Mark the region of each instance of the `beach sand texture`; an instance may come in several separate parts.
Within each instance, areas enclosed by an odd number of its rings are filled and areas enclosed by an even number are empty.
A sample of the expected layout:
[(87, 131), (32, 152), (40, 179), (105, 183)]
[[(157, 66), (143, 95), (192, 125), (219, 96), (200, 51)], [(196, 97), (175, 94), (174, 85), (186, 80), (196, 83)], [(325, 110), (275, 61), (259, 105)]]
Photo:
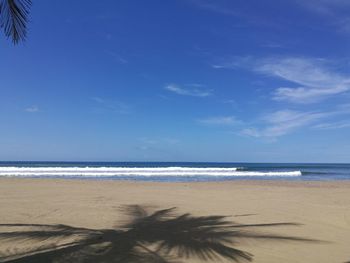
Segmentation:
[[(145, 205), (160, 209), (178, 207), (178, 213), (190, 213), (195, 216), (228, 215), (232, 221), (247, 224), (280, 223), (291, 222), (303, 224), (299, 226), (288, 226), (268, 227), (256, 230), (264, 233), (307, 238), (325, 241), (321, 242), (278, 241), (240, 240), (235, 247), (253, 254), (253, 262), (270, 263), (295, 263), (299, 262), (316, 263), (343, 263), (350, 260), (350, 182), (297, 182), (275, 181), (244, 181), (193, 183), (173, 183), (118, 181), (75, 180), (49, 179), (23, 179), (1, 178), (0, 183), (0, 224), (64, 224), (72, 226), (99, 229), (112, 228), (121, 223), (124, 217), (120, 209), (121, 205)], [(0, 242), (0, 258), (10, 254), (18, 253), (22, 249), (28, 249), (36, 244), (17, 242)], [(203, 262), (195, 258), (177, 258), (183, 262)], [(8, 227), (1, 226), (1, 232), (10, 231)]]

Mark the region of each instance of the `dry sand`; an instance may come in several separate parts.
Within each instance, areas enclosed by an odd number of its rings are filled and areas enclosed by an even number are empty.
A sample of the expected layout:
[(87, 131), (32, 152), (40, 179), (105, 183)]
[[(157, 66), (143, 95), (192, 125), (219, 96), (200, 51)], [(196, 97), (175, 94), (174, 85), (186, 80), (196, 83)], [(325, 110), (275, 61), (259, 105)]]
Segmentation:
[[(118, 208), (122, 205), (138, 204), (143, 205), (150, 205), (160, 208), (178, 207), (179, 212), (188, 212), (194, 215), (230, 215), (232, 220), (242, 223), (267, 223), (294, 222), (304, 224), (300, 226), (286, 226), (263, 229), (269, 233), (297, 236), (327, 241), (322, 243), (289, 242), (279, 241), (270, 242), (262, 241), (247, 241), (237, 244), (238, 248), (254, 254), (254, 262), (269, 263), (294, 263), (299, 262), (316, 263), (341, 263), (350, 260), (350, 182), (292, 182), (270, 181), (243, 181), (196, 183), (165, 183), (121, 181), (104, 181), (37, 179), (4, 179), (0, 180), (0, 223), (51, 224), (65, 224), (79, 227), (98, 228), (111, 228), (123, 218)], [(0, 243), (0, 254), (13, 253), (17, 244), (13, 243), (11, 248)], [(184, 260), (184, 262), (201, 262), (194, 260)]]

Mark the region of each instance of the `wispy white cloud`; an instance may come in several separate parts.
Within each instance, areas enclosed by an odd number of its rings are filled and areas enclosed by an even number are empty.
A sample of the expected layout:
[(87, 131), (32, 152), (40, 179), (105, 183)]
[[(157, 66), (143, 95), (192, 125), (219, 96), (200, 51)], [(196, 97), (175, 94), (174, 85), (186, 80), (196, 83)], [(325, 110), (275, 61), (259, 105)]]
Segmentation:
[(230, 69), (244, 68), (252, 71), (258, 73), (281, 79), (295, 84), (295, 86), (276, 88), (271, 97), (273, 100), (297, 103), (310, 103), (317, 102), (330, 96), (343, 93), (350, 90), (350, 78), (343, 75), (337, 72), (329, 66), (330, 62), (324, 59), (307, 58), (297, 57), (271, 58), (255, 59), (252, 57), (249, 56), (245, 57), (236, 57), (226, 62), (214, 65), (212, 66), (215, 68), (232, 68)]
[(288, 87), (281, 87), (276, 90), (272, 98), (277, 101), (287, 101), (295, 103), (309, 103), (318, 102), (326, 97), (347, 91), (348, 91), (348, 88), (344, 87), (340, 87), (320, 89), (305, 87), (292, 88)]
[(280, 110), (266, 115), (261, 118), (262, 126), (258, 128), (254, 127), (249, 127), (241, 131), (240, 134), (247, 136), (261, 138), (259, 137), (268, 138), (275, 138), (292, 133), (293, 132), (304, 127), (310, 127), (312, 124), (315, 127), (321, 128), (323, 125), (317, 122), (323, 121), (331, 117), (344, 115), (346, 114), (350, 114), (350, 110), (341, 106), (334, 110), (332, 111), (314, 111), (305, 111), (307, 112), (288, 110)]
[(302, 7), (311, 12), (319, 15), (325, 18), (329, 26), (335, 27), (338, 32), (346, 33), (350, 33), (350, 20), (348, 15), (350, 11), (350, 1), (346, 0), (307, 0), (309, 1), (301, 0), (295, 1)]
[(212, 95), (212, 92), (209, 90), (203, 89), (201, 85), (199, 88), (198, 84), (194, 85), (190, 84), (186, 85), (186, 87), (181, 86), (176, 84), (170, 84), (166, 86), (165, 85), (165, 89), (171, 92), (175, 93), (179, 95), (189, 96), (202, 97), (207, 97)]
[(337, 121), (339, 122), (334, 122), (322, 123), (314, 126), (313, 128), (323, 130), (332, 130), (337, 129), (350, 128), (350, 121)]
[(254, 137), (270, 137), (274, 138), (282, 136), (290, 133), (301, 127), (305, 126), (325, 117), (328, 113), (306, 112), (302, 112), (287, 110), (280, 110), (265, 116), (262, 118), (265, 127), (261, 129), (253, 128), (248, 128), (241, 131), (241, 134)]
[(185, 86), (189, 87), (204, 88), (205, 86), (205, 85), (198, 83), (188, 83), (190, 84), (185, 84)]
[(216, 117), (211, 117), (197, 120), (197, 122), (202, 124), (209, 125), (235, 125), (242, 124), (242, 121), (238, 120), (235, 116), (218, 116)]
[(40, 111), (39, 107), (37, 105), (33, 105), (31, 106), (26, 108), (25, 111), (31, 113), (35, 113)]
[(288, 101), (296, 103), (305, 103), (316, 102), (328, 96), (342, 93), (349, 90), (350, 86), (350, 78), (344, 76), (326, 67), (327, 61), (320, 59), (296, 58), (284, 58), (282, 59), (266, 59), (258, 62), (255, 68), (256, 71), (300, 85), (299, 87), (281, 87), (276, 89), (273, 95), (273, 99), (283, 101)]
[(306, 1), (302, 0), (297, 0), (297, 3), (301, 6), (306, 8), (310, 11), (321, 14), (328, 15), (332, 15), (336, 12), (339, 11), (343, 11), (345, 7), (345, 9), (350, 8), (350, 2), (347, 0), (310, 0)]
[(100, 97), (92, 97), (91, 99), (96, 103), (97, 107), (98, 110), (107, 111), (121, 114), (125, 114), (130, 113), (131, 108), (130, 105), (127, 104), (120, 101), (110, 100), (105, 99)]

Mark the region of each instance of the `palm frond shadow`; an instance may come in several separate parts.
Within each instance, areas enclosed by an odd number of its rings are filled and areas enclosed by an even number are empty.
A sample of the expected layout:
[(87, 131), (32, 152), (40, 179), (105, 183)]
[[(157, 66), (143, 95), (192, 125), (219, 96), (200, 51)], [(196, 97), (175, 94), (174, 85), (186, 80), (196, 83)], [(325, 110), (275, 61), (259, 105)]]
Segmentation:
[[(8, 262), (17, 263), (24, 262), (28, 263), (35, 262), (79, 262), (90, 263), (94, 262), (163, 263), (181, 262), (178, 259), (198, 258), (202, 261), (216, 261), (223, 259), (234, 262), (252, 261), (254, 255), (234, 247), (243, 239), (279, 241), (314, 242), (319, 242), (316, 240), (289, 236), (275, 235), (256, 232), (257, 228), (285, 226), (295, 226), (299, 224), (291, 223), (251, 224), (240, 224), (230, 221), (224, 216), (206, 216), (196, 217), (189, 214), (176, 215), (175, 208), (159, 210), (150, 213), (146, 207), (136, 205), (132, 206), (124, 206), (123, 211), (130, 217), (121, 227), (113, 229), (95, 229), (81, 228), (64, 225), (9, 224), (0, 224), (0, 227), (16, 228), (16, 231), (0, 232), (0, 240), (6, 240), (14, 243), (19, 242), (45, 242), (52, 245), (43, 245), (31, 251), (21, 254), (0, 258), (0, 262)], [(57, 244), (56, 240), (63, 240), (68, 238), (75, 238), (69, 242)], [(25, 232), (23, 228), (30, 229)]]

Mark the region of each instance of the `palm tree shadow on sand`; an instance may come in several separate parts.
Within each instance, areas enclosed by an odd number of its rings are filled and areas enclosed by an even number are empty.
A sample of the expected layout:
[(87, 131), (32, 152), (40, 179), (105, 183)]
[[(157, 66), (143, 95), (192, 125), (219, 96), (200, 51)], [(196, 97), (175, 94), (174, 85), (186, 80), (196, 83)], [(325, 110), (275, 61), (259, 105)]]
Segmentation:
[[(184, 262), (179, 260), (184, 259), (197, 258), (203, 261), (216, 262), (222, 258), (232, 262), (252, 261), (254, 255), (234, 247), (243, 239), (279, 241), (312, 242), (319, 242), (316, 240), (296, 237), (267, 234), (256, 232), (257, 228), (285, 226), (295, 226), (300, 225), (295, 223), (249, 224), (240, 224), (228, 221), (226, 216), (206, 216), (196, 217), (189, 214), (176, 215), (174, 208), (155, 211), (150, 213), (146, 207), (134, 205), (123, 207), (123, 211), (129, 216), (129, 220), (121, 227), (114, 229), (93, 229), (74, 227), (66, 225), (13, 224), (1, 224), (0, 227), (13, 228), (18, 230), (12, 231), (0, 232), (0, 241), (5, 241), (13, 243), (22, 242), (38, 243), (43, 242), (52, 245), (42, 245), (26, 253), (17, 253), (11, 256), (0, 257), (0, 262), (25, 262), (29, 263), (70, 262), (94, 263), (96, 262), (161, 263)], [(70, 238), (71, 242), (55, 242), (59, 240), (66, 240)]]

